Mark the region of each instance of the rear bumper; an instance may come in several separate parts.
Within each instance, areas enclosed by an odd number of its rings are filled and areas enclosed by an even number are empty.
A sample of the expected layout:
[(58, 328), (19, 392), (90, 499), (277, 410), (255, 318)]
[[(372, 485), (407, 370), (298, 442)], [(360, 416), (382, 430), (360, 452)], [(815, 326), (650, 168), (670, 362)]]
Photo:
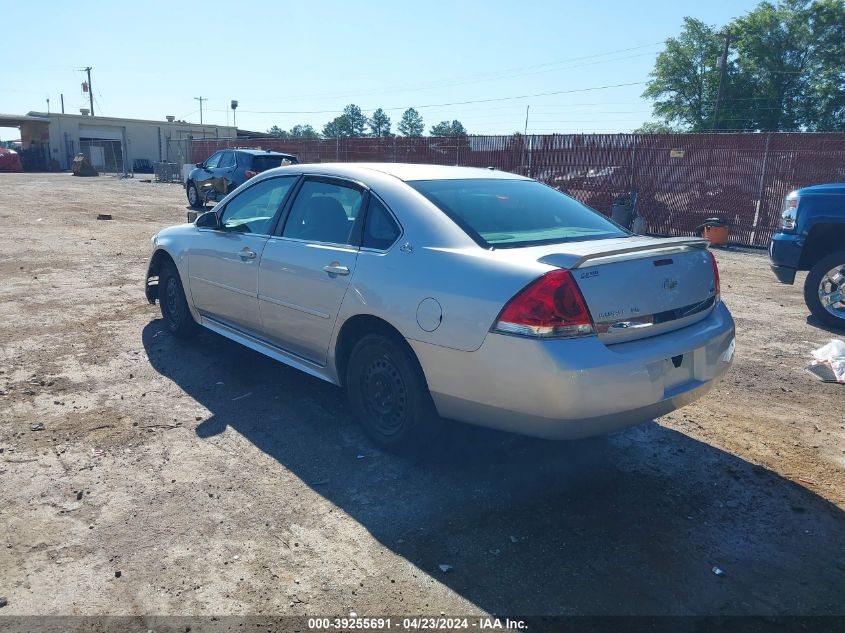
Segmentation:
[(803, 239), (798, 235), (782, 233), (772, 235), (769, 246), (769, 256), (771, 264), (771, 268), (778, 280), (782, 283), (790, 284), (794, 283), (795, 274), (798, 268), (803, 248)]
[[(725, 305), (720, 303), (709, 317), (695, 324), (667, 334), (607, 347), (596, 337), (550, 341), (541, 341), (490, 333), (476, 352), (462, 352), (428, 344), (410, 341), (421, 362), (436, 406), (443, 417), (543, 438), (567, 439), (597, 435), (649, 420), (690, 403), (703, 395), (724, 375), (731, 363), (734, 345), (734, 322)], [(680, 367), (674, 367), (671, 358), (681, 356)]]

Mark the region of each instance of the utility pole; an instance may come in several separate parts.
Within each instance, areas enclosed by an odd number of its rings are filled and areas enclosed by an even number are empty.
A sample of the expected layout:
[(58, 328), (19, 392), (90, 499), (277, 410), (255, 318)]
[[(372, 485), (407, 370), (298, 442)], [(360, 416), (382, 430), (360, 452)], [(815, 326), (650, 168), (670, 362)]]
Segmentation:
[(63, 115), (65, 113), (64, 104), (63, 93), (60, 94), (61, 102), (61, 111)]
[(93, 101), (93, 91), (91, 79), (91, 73), (92, 67), (89, 66), (84, 69), (87, 74), (88, 83), (89, 101), (91, 116), (95, 116)]
[[(524, 130), (522, 141), (523, 146), (522, 151), (523, 155), (522, 158), (522, 163), (524, 167), (526, 160), (525, 158), (526, 154), (526, 145), (528, 140), (527, 135), (530, 105), (526, 105), (526, 112)], [(530, 171), (530, 167), (527, 171)]]
[(203, 112), (202, 105), (203, 101), (208, 100), (207, 98), (201, 97), (195, 97), (194, 99), (199, 101), (200, 105), (200, 123), (202, 126), (203, 122)]
[(727, 69), (727, 60), (729, 49), (731, 35), (729, 30), (724, 33), (725, 40), (723, 54), (719, 59), (719, 63), (721, 71), (714, 110), (713, 127), (714, 131), (718, 129), (719, 116), (725, 88)]
[(47, 106), (47, 110), (48, 116), (50, 113), (50, 100), (48, 96), (46, 99)]

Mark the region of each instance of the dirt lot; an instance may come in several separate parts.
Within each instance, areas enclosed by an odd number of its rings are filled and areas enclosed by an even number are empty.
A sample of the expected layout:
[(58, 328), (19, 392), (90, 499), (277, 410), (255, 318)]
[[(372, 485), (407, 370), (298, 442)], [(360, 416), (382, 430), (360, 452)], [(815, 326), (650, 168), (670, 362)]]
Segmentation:
[[(812, 350), (833, 336), (809, 321), (799, 288), (777, 285), (761, 252), (718, 251), (724, 298), (738, 322), (736, 362), (724, 382), (696, 405), (608, 438), (572, 443), (541, 442), (457, 425), (445, 438), (441, 458), (419, 464), (376, 451), (355, 427), (339, 390), (209, 333), (189, 344), (172, 339), (162, 327), (158, 308), (146, 304), (141, 287), (152, 233), (185, 217), (185, 195), (179, 186), (109, 178), (77, 179), (65, 174), (1, 174), (0, 179), (0, 276), (0, 595), (9, 598), (0, 615), (45, 614), (410, 614), (845, 614), (845, 387), (819, 383), (803, 371)], [(112, 213), (113, 221), (97, 221), (96, 213)]]

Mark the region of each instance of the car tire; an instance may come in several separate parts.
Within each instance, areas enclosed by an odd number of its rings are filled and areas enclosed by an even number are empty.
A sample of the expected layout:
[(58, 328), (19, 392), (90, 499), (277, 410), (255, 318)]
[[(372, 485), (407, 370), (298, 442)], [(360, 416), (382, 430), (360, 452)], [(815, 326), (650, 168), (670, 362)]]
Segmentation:
[(158, 287), (160, 309), (165, 325), (170, 333), (179, 338), (188, 338), (195, 334), (197, 326), (190, 311), (178, 271), (175, 265), (170, 261), (166, 261), (161, 264)]
[(186, 189), (186, 193), (188, 200), (190, 208), (201, 209), (204, 205), (203, 201), (200, 195), (199, 191), (194, 182), (188, 182)]
[(831, 289), (845, 293), (845, 283), (837, 284), (829, 279), (828, 273), (839, 268), (841, 273), (845, 276), (845, 249), (829, 254), (816, 263), (809, 272), (805, 280), (804, 291), (805, 302), (815, 318), (827, 326), (838, 329), (845, 329), (845, 301), (839, 303), (844, 307), (830, 309), (823, 304), (821, 296), (825, 291)]
[(410, 454), (423, 451), (432, 445), (442, 426), (442, 421), (437, 414), (421, 368), (417, 360), (405, 341), (389, 333), (374, 333), (363, 336), (353, 348), (347, 364), (345, 385), (347, 397), (355, 416), (370, 439), (384, 449), (403, 454)]

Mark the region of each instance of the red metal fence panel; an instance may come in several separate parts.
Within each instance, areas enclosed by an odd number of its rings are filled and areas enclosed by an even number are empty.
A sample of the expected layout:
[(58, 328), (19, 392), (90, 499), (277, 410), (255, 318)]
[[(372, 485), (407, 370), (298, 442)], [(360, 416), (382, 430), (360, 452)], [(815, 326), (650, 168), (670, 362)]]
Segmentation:
[(608, 134), (475, 136), (459, 137), (372, 137), (337, 139), (205, 139), (192, 141), (193, 161), (202, 161), (219, 148), (248, 147), (295, 153), (302, 162), (409, 162), (489, 167), (526, 175), (547, 183), (609, 215), (613, 200), (630, 191), (638, 191), (638, 212), (645, 219), (648, 233), (659, 235), (691, 235), (706, 218), (719, 217), (730, 222), (732, 243), (764, 247), (776, 228), (783, 197), (793, 189), (814, 184), (845, 181), (845, 133), (741, 133), (735, 134)]

